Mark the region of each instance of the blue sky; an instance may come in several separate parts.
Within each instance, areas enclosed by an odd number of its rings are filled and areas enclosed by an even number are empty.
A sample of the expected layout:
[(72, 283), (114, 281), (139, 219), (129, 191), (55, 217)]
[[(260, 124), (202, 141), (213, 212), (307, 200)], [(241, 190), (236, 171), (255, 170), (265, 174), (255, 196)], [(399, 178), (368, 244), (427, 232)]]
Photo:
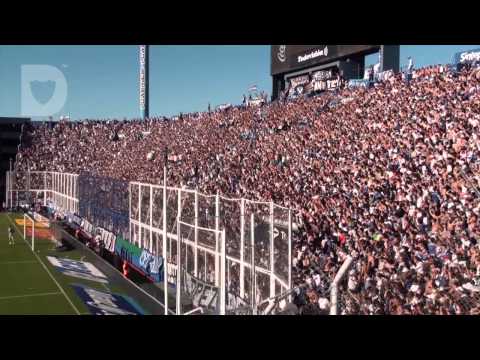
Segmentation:
[[(0, 46), (0, 116), (21, 116), (21, 95), (20, 66), (28, 64), (47, 64), (56, 67), (62, 71), (67, 81), (68, 93), (65, 105), (54, 117), (70, 114), (72, 119), (95, 118), (128, 118), (139, 117), (140, 113), (138, 103), (138, 46)], [(270, 66), (270, 46), (227, 46), (223, 45), (213, 46), (161, 46), (150, 46), (150, 114), (170, 116), (183, 112), (200, 111), (206, 110), (210, 101), (212, 107), (225, 103), (239, 104), (249, 85), (256, 84), (260, 90), (271, 93)], [(401, 45), (401, 65), (405, 64), (408, 56), (413, 56), (416, 66), (450, 62), (453, 54), (456, 52), (480, 47), (479, 45)], [(376, 54), (366, 58), (367, 65), (373, 63), (379, 58)]]

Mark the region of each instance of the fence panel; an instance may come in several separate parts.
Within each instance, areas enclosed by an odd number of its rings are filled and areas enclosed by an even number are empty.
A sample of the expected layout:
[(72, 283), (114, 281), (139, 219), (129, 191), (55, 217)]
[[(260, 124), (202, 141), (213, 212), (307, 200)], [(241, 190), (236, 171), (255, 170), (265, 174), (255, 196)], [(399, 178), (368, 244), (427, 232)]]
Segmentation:
[[(155, 255), (163, 257), (164, 221), (166, 225), (167, 262), (174, 266), (177, 260), (178, 218), (185, 226), (180, 256), (187, 272), (199, 280), (220, 287), (224, 286), (227, 292), (226, 307), (230, 309), (254, 305), (270, 297), (282, 294), (291, 287), (291, 210), (269, 203), (227, 198), (217, 195), (206, 195), (190, 190), (135, 182), (129, 183), (85, 173), (79, 175), (53, 172), (32, 172), (29, 177), (27, 173), (12, 173), (12, 180), (8, 192), (14, 204), (28, 200), (28, 194), (33, 194), (33, 199), (41, 200), (46, 190), (45, 198), (53, 203), (56, 208), (78, 213), (93, 224), (124, 238)], [(221, 245), (220, 236), (225, 236), (225, 264), (220, 262)], [(171, 283), (175, 278), (172, 265), (168, 278)]]

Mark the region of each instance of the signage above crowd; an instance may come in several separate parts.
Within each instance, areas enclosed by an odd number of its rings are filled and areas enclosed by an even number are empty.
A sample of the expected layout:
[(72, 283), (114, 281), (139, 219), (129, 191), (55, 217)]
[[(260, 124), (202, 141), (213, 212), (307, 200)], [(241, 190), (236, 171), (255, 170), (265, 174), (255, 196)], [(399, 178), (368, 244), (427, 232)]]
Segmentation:
[(457, 65), (460, 64), (462, 65), (465, 64), (480, 62), (480, 48), (476, 48), (478, 49), (472, 49), (467, 51), (459, 52), (455, 53), (453, 59), (453, 63)]

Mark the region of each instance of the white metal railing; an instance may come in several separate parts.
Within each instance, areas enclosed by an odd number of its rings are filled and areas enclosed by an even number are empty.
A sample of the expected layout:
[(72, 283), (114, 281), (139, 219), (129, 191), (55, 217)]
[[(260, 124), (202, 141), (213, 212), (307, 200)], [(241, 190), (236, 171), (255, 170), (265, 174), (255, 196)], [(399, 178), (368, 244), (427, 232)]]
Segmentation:
[[(291, 265), (292, 251), (292, 215), (290, 209), (276, 205), (272, 202), (257, 202), (244, 199), (231, 199), (219, 194), (213, 195), (202, 194), (196, 190), (166, 186), (166, 171), (163, 185), (134, 182), (128, 183), (129, 233), (128, 240), (137, 244), (152, 253), (165, 259), (165, 289), (168, 285), (167, 281), (177, 278), (169, 275), (176, 270), (176, 265), (172, 263), (172, 246), (179, 238), (177, 232), (178, 219), (192, 227), (192, 234), (185, 238), (180, 239), (185, 246), (193, 250), (195, 255), (193, 276), (199, 276), (199, 262), (206, 263), (208, 256), (215, 256), (215, 286), (221, 286), (223, 276), (228, 286), (232, 285), (240, 299), (248, 299), (252, 305), (287, 291), (292, 287)], [(19, 205), (19, 193), (43, 195), (43, 204), (51, 203), (56, 209), (79, 214), (79, 175), (70, 173), (29, 171), (23, 173), (12, 171), (7, 173), (7, 207)], [(218, 254), (221, 230), (226, 230), (225, 272), (220, 271), (222, 263)], [(215, 234), (207, 243), (203, 237), (212, 230)], [(167, 304), (167, 291), (165, 291), (165, 304)], [(205, 258), (200, 260), (199, 252)]]
[(338, 285), (343, 278), (346, 272), (347, 272), (353, 261), (353, 258), (349, 255), (345, 260), (344, 262), (337, 273), (331, 285), (330, 302), (330, 315), (337, 315), (338, 305), (337, 307), (338, 289)]

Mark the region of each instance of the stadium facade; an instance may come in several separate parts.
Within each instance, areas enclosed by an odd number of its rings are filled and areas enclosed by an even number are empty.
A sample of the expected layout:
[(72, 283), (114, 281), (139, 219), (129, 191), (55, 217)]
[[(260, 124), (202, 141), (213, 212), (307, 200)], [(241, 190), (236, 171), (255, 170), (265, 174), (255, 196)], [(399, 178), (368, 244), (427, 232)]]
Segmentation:
[(271, 45), (271, 53), (272, 99), (277, 99), (282, 92), (298, 85), (305, 85), (313, 80), (319, 80), (315, 84), (319, 89), (328, 90), (338, 87), (335, 79), (339, 75), (346, 80), (363, 78), (365, 69), (365, 56), (374, 53), (379, 53), (380, 72), (391, 70), (397, 73), (399, 69), (400, 45)]

